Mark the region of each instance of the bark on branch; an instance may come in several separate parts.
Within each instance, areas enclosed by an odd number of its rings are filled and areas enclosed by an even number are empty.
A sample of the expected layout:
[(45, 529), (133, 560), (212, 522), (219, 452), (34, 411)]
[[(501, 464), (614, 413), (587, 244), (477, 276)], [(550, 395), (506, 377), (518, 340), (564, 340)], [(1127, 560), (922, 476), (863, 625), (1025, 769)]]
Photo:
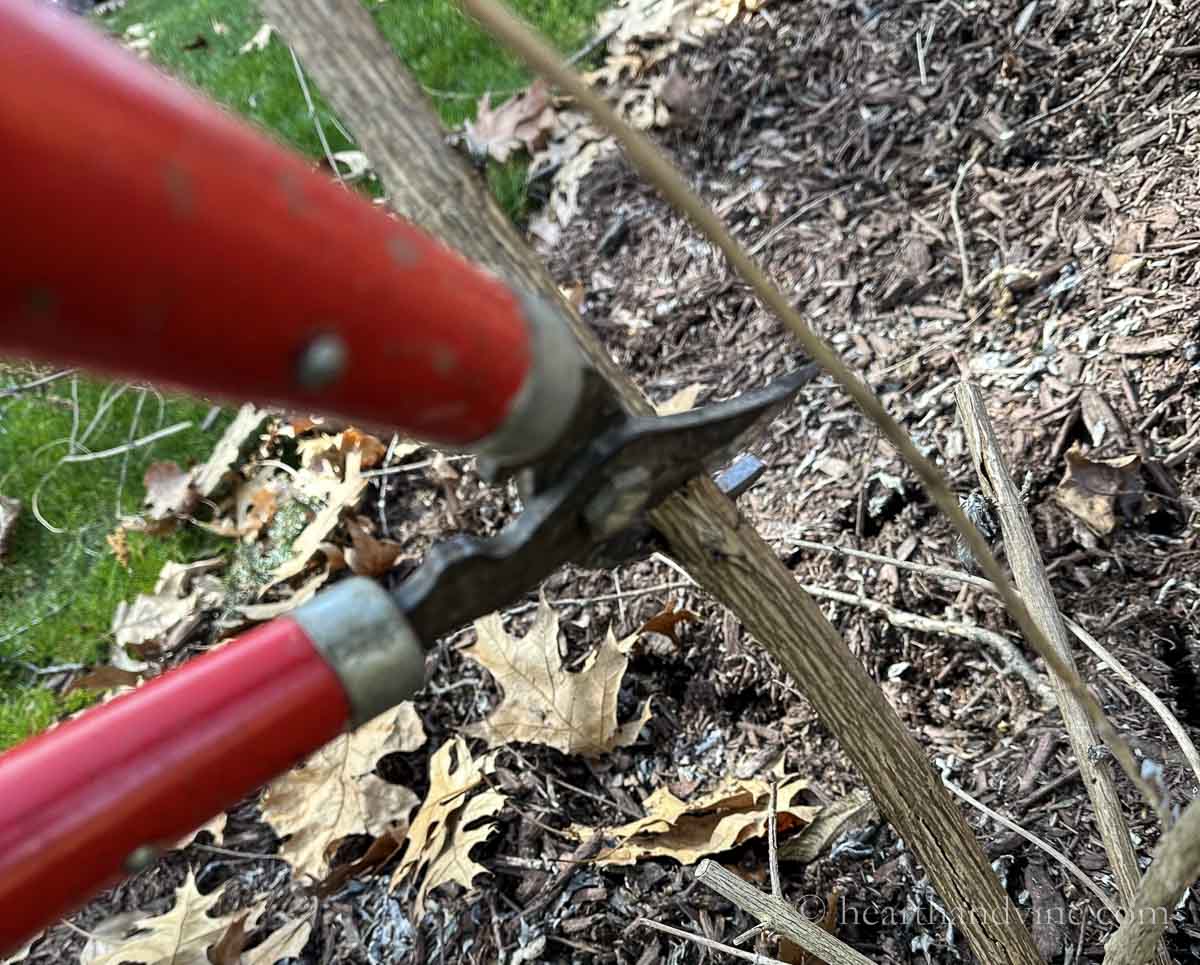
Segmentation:
[[(1040, 960), (1018, 912), (1008, 901), (970, 829), (914, 739), (909, 735), (881, 692), (821, 612), (771, 550), (709, 479), (698, 479), (657, 509), (652, 518), (678, 559), (706, 589), (728, 606), (789, 672), (857, 766), (884, 814), (914, 849), (980, 960), (987, 965), (1036, 965)], [(419, 86), (401, 66), (358, 0), (314, 0), (301, 4), (263, 0), (263, 10), (295, 49), (384, 179), (394, 209), (512, 282), (565, 304), (538, 258), (519, 237), (464, 161), (445, 143), (445, 134)], [(650, 412), (649, 403), (617, 368), (586, 326), (570, 311), (574, 328), (587, 353), (633, 411)]]

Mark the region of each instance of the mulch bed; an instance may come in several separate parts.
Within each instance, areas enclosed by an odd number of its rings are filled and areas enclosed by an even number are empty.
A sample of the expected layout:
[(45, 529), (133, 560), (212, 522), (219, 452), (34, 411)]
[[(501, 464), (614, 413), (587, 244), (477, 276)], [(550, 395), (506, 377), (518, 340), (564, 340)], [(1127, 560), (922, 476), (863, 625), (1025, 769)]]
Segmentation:
[[(1200, 482), (1197, 343), (1200, 73), (1193, 28), (1166, 13), (1172, 4), (976, 4), (969, 12), (949, 3), (774, 3), (657, 69), (675, 73), (689, 109), (657, 139), (819, 331), (850, 360), (962, 493), (974, 489), (974, 474), (954, 412), (953, 386), (964, 372), (980, 383), (1017, 479), (1029, 478), (1031, 515), (1061, 608), (1097, 636), (1199, 733), (1196, 501)], [(492, 872), (470, 896), (440, 896), (418, 927), (404, 918), (412, 894), (387, 895), (387, 876), (356, 881), (322, 901), (305, 962), (717, 961), (712, 954), (633, 926), (640, 915), (725, 940), (754, 923), (669, 859), (606, 871), (579, 861), (559, 829), (572, 822), (618, 824), (658, 785), (698, 791), (730, 773), (764, 773), (781, 753), (789, 771), (810, 776), (813, 803), (837, 801), (861, 783), (795, 686), (729, 615), (699, 592), (675, 590), (558, 608), (569, 647), (577, 654), (611, 623), (628, 634), (673, 598), (703, 618), (683, 628), (682, 646), (639, 647), (625, 682), (622, 711), (655, 694), (655, 716), (638, 744), (593, 763), (532, 746), (503, 752), (497, 779), (511, 801), (480, 859)], [(795, 365), (796, 346), (707, 243), (616, 157), (598, 165), (581, 185), (581, 212), (547, 260), (561, 284), (583, 286), (585, 315), (614, 356), (659, 402), (692, 382), (704, 385), (701, 402), (729, 397)], [(957, 566), (953, 536), (905, 466), (854, 407), (823, 382), (807, 389), (755, 448), (770, 469), (741, 505), (803, 582), (862, 595), (906, 611), (1010, 631), (1001, 606), (981, 592), (890, 567), (794, 547), (798, 537), (931, 564)], [(1037, 795), (1073, 767), (1057, 712), (1044, 712), (1019, 679), (1000, 675), (992, 653), (955, 638), (898, 629), (854, 606), (823, 606), (934, 760), (960, 785), (1061, 849), (1101, 881), (1106, 863), (1083, 788), (1070, 778)], [(844, 902), (837, 935), (877, 962), (972, 961), (965, 947), (946, 948), (947, 930), (918, 861), (885, 823), (865, 828), (864, 845), (806, 865), (784, 864), (784, 893)], [(1041, 851), (971, 811), (969, 816), (1011, 894), (1031, 916), (1065, 902), (1068, 924), (1038, 933), (1052, 961), (1098, 957), (1109, 928), (1095, 901)], [(277, 861), (239, 860), (193, 847), (116, 889), (74, 919), (84, 929), (121, 909), (164, 910), (190, 865), (205, 890), (232, 879), (248, 897), (273, 887), (276, 923), (304, 904), (302, 888)], [(1151, 502), (1105, 539), (1094, 537), (1053, 501), (1067, 449), (1078, 443), (1095, 459), (1144, 451)], [(441, 479), (419, 475), (388, 477), (388, 513), (415, 558), (446, 525), (491, 529), (506, 506), (464, 466), (448, 513)], [(480, 718), (495, 699), (490, 678), (447, 644), (419, 707), (433, 749), (463, 725)], [(1176, 801), (1200, 793), (1159, 720), (1089, 655), (1077, 658), (1115, 724), (1147, 756), (1161, 763)], [(664, 564), (646, 561), (609, 575), (566, 569), (544, 587), (548, 597), (585, 599), (679, 580)], [(224, 847), (269, 854), (277, 843), (249, 802), (234, 814)], [(1158, 829), (1132, 787), (1118, 779), (1140, 855), (1152, 853)], [(1192, 897), (1170, 942), (1180, 960), (1191, 960), (1200, 937), (1200, 909)], [(721, 858), (753, 880), (765, 881), (766, 845), (757, 840)], [(58, 928), (29, 961), (70, 961), (83, 939)], [(425, 751), (388, 760), (387, 773), (422, 794)]]

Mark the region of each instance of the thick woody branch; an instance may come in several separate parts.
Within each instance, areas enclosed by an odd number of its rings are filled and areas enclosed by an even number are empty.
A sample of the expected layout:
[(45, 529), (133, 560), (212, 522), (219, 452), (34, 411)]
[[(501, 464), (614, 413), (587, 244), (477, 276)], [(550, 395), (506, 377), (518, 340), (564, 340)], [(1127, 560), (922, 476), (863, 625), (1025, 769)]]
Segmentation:
[[(884, 813), (917, 854), (979, 958), (990, 965), (1034, 965), (1040, 961), (1021, 919), (1006, 897), (960, 811), (881, 692), (817, 607), (763, 540), (710, 481), (700, 478), (660, 507), (651, 517), (678, 559), (706, 589), (725, 603), (784, 665), (854, 761)], [(493, 203), (463, 160), (450, 148), (422, 91), (398, 64), (358, 0), (315, 0), (300, 4), (263, 0), (264, 11), (299, 53), (311, 75), (351, 129), (385, 181), (393, 207), (468, 256), (530, 290), (558, 298), (553, 280)], [(648, 411), (648, 404), (629, 380), (615, 368), (588, 328), (573, 316), (573, 326), (585, 349), (631, 410)]]
[[(1012, 568), (1014, 581), (1038, 627), (1051, 642), (1060, 660), (1075, 673), (1075, 665), (1065, 625), (1056, 603), (1018, 487), (1013, 480), (985, 408), (981, 392), (975, 384), (963, 382), (956, 389), (958, 411), (984, 494), (993, 502), (999, 515), (1006, 553)], [(1056, 672), (1052, 678), (1067, 732), (1093, 806), (1096, 822), (1126, 905), (1137, 892), (1140, 874), (1110, 763), (1096, 758), (1092, 750), (1103, 743), (1091, 716), (1065, 682)], [(1158, 948), (1158, 960), (1166, 965), (1170, 960), (1165, 948)]]
[(1160, 841), (1153, 861), (1142, 880), (1123, 923), (1105, 946), (1104, 965), (1140, 965), (1153, 959), (1162, 935), (1172, 918), (1174, 911), (1187, 888), (1200, 877), (1200, 802), (1193, 801), (1187, 808), (1180, 819)]

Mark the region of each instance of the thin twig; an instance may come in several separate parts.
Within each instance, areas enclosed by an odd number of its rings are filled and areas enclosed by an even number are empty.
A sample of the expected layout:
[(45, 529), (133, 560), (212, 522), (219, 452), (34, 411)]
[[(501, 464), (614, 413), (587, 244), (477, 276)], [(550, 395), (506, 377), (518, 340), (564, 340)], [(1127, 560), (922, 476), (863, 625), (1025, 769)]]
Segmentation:
[(1126, 917), (1117, 931), (1106, 943), (1104, 965), (1138, 965), (1151, 959), (1176, 907), (1187, 889), (1200, 875), (1200, 802), (1193, 801), (1173, 827), (1163, 836), (1155, 850), (1154, 859), (1141, 880)]
[[(1144, 779), (1131, 748), (1108, 719), (1095, 696), (1086, 687), (1076, 690), (1068, 681), (1079, 679), (1065, 629), (1030, 521), (986, 411), (981, 391), (973, 383), (963, 382), (956, 389), (958, 414), (982, 489), (997, 509), (1007, 554), (1017, 588), (1026, 601), (1037, 628), (1058, 665), (1051, 664), (1059, 709), (1093, 809), (1094, 818), (1123, 900), (1127, 903), (1137, 891), (1140, 872), (1112, 769), (1092, 757), (1092, 749), (1102, 741), (1127, 775), (1157, 814), (1164, 830), (1170, 817), (1160, 794)], [(1155, 959), (1163, 964), (1171, 961), (1164, 948), (1160, 948)]]
[(147, 394), (143, 389), (138, 395), (127, 438), (127, 447), (122, 455), (115, 501), (115, 509), (114, 516), (118, 518), (122, 515), (123, 510), (122, 503), (124, 488), (127, 479), (129, 456), (133, 449), (133, 445)]
[(698, 864), (695, 871), (696, 880), (731, 902), (753, 917), (769, 925), (772, 930), (786, 937), (810, 955), (830, 965), (870, 965), (870, 960), (801, 914), (783, 899), (761, 891), (712, 860), (705, 859)]
[(125, 444), (100, 451), (78, 453), (64, 456), (60, 462), (64, 464), (90, 462), (126, 453), (148, 445), (183, 431), (193, 426), (192, 420), (185, 420), (161, 429)]
[(1044, 677), (1037, 673), (1024, 657), (1015, 643), (1000, 634), (982, 627), (927, 617), (900, 610), (876, 600), (811, 584), (800, 584), (813, 597), (827, 599), (864, 609), (882, 616), (895, 626), (935, 634), (948, 634), (985, 645), (995, 651), (1006, 671), (1021, 677), (1029, 688), (1047, 709), (1054, 706), (1054, 693)]
[(22, 384), (10, 386), (0, 390), (0, 399), (10, 398), (31, 390), (45, 386), (68, 376), (74, 375), (77, 370), (72, 368), (52, 373)]
[(285, 862), (289, 860), (277, 854), (272, 854), (253, 852), (241, 852), (217, 846), (192, 842), (187, 846), (203, 852), (244, 860), (269, 860)]
[(762, 965), (788, 965), (780, 960), (755, 953), (747, 952), (702, 936), (687, 932), (644, 917), (636, 920), (633, 925), (644, 925), (669, 935), (692, 942), (706, 948), (722, 952), (740, 959)]
[(340, 183), (344, 183), (343, 179), (327, 139), (313, 100), (311, 96), (304, 72), (295, 51), (289, 45), (289, 51), (295, 72), (307, 109), (308, 114), (314, 125), (327, 162), (333, 175)]
[(1070, 100), (1022, 122), (1003, 134), (1002, 139), (1008, 139), (1016, 135), (1017, 133), (1071, 108), (1093, 96), (1123, 64), (1149, 25), (1157, 4), (1157, 0), (1145, 0), (1147, 6), (1146, 15), (1141, 24), (1121, 54), (1102, 75), (1091, 88)]
[[(1124, 667), (1116, 657), (1075, 621), (1063, 615), (1067, 628), (1125, 683), (1147, 702), (1164, 723), (1179, 744), (1181, 751), (1200, 782), (1200, 755), (1185, 728), (1158, 696)], [(921, 574), (977, 587), (994, 593), (995, 587), (989, 580), (949, 568), (901, 560), (880, 554), (788, 536), (787, 541), (795, 547), (861, 559)]]
[(1120, 919), (1122, 913), (1115, 903), (1070, 859), (1051, 845), (1007, 818), (980, 802), (959, 786), (943, 776), (943, 783), (954, 794), (993, 820), (1022, 837), (1055, 859), (1108, 909), (1116, 919)]
[(1200, 783), (1200, 755), (1186, 730), (1156, 694), (1122, 665), (1120, 661), (1093, 636), (1074, 620), (1064, 617), (1067, 628), (1128, 686), (1144, 699), (1149, 706), (1155, 711), (1176, 740), (1196, 779)]
[(972, 289), (971, 277), (964, 230), (958, 207), (958, 199), (966, 174), (976, 163), (981, 153), (981, 149), (976, 149), (967, 161), (960, 165), (955, 184), (951, 192), (949, 202), (950, 213), (955, 231), (960, 261), (961, 281), (960, 306), (965, 304)]

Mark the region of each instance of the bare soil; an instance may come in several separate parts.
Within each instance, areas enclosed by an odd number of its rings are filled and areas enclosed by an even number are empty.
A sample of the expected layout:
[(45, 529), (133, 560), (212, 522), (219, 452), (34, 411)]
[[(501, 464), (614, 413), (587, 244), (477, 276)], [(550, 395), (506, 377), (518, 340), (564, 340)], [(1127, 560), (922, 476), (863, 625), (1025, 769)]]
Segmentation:
[[(1197, 499), (1200, 494), (1200, 345), (1197, 341), (1200, 81), (1196, 28), (1167, 1), (1139, 4), (883, 3), (774, 3), (660, 67), (687, 102), (658, 140), (810, 320), (856, 367), (964, 495), (976, 485), (954, 409), (953, 386), (964, 373), (980, 383), (1017, 479), (1028, 479), (1031, 515), (1062, 611), (1090, 629), (1200, 737)], [(697, 590), (665, 590), (594, 603), (594, 598), (679, 581), (673, 569), (652, 559), (611, 574), (564, 570), (545, 585), (548, 598), (590, 601), (559, 606), (568, 652), (579, 657), (610, 624), (629, 634), (672, 599), (703, 617), (684, 627), (681, 647), (649, 635), (636, 651), (622, 694), (623, 714), (654, 694), (655, 716), (636, 745), (593, 764), (533, 746), (504, 751), (497, 781), (510, 797), (499, 832), (477, 855), (491, 872), (469, 896), (440, 894), (422, 923), (407, 921), (412, 893), (387, 894), (387, 875), (354, 881), (319, 902), (304, 962), (700, 962), (719, 958), (634, 925), (641, 915), (725, 941), (754, 923), (669, 859), (606, 871), (579, 860), (561, 829), (570, 823), (619, 824), (659, 785), (697, 794), (727, 774), (765, 774), (778, 757), (812, 781), (812, 802), (836, 802), (861, 783), (795, 686), (731, 616)], [(581, 214), (546, 260), (562, 284), (583, 286), (585, 315), (613, 354), (657, 401), (698, 382), (703, 403), (758, 385), (800, 362), (794, 343), (710, 246), (617, 157), (596, 167), (581, 188)], [(897, 610), (986, 627), (1016, 639), (1001, 606), (980, 591), (894, 567), (796, 547), (797, 538), (957, 568), (953, 536), (905, 466), (852, 406), (825, 382), (807, 389), (755, 449), (770, 468), (741, 507), (804, 582), (879, 601)], [(937, 766), (974, 794), (1068, 854), (1106, 888), (1112, 879), (1057, 716), (977, 643), (898, 628), (854, 605), (822, 604)], [(807, 909), (835, 895), (838, 936), (878, 963), (973, 961), (947, 925), (918, 861), (884, 821), (859, 828), (861, 846), (783, 868), (784, 892)], [(1096, 903), (1051, 858), (972, 811), (969, 816), (1011, 895), (1031, 921), (1065, 906), (1065, 925), (1037, 925), (1048, 961), (1098, 960), (1110, 926)], [(119, 910), (164, 911), (190, 866), (205, 892), (230, 879), (230, 908), (272, 889), (264, 931), (313, 904), (285, 864), (188, 848), (94, 902), (73, 920), (84, 930)], [(430, 471), (387, 477), (386, 514), (414, 564), (432, 539), (455, 529), (493, 529), (514, 504), (457, 462), (462, 477), (445, 483)], [(386, 758), (381, 773), (424, 794), (427, 755), (497, 700), (490, 677), (455, 650), (466, 635), (443, 644), (431, 685), (418, 704), (430, 741), (420, 752)], [(1076, 444), (1092, 459), (1142, 453), (1145, 497), (1126, 509), (1113, 533), (1098, 538), (1054, 501), (1067, 449)], [(1161, 722), (1089, 654), (1076, 657), (1114, 722), (1144, 755), (1160, 763), (1176, 802), (1200, 793)], [(249, 801), (233, 814), (224, 848), (269, 855), (278, 843)], [(1189, 897), (1169, 938), (1178, 962), (1200, 955), (1200, 907)], [(1131, 786), (1121, 784), (1140, 855), (1150, 856), (1159, 832)], [(766, 844), (755, 840), (721, 859), (754, 881), (766, 882)], [(84, 940), (60, 927), (29, 956), (38, 963), (72, 960)], [(341, 860), (359, 856), (366, 838), (343, 846)]]

